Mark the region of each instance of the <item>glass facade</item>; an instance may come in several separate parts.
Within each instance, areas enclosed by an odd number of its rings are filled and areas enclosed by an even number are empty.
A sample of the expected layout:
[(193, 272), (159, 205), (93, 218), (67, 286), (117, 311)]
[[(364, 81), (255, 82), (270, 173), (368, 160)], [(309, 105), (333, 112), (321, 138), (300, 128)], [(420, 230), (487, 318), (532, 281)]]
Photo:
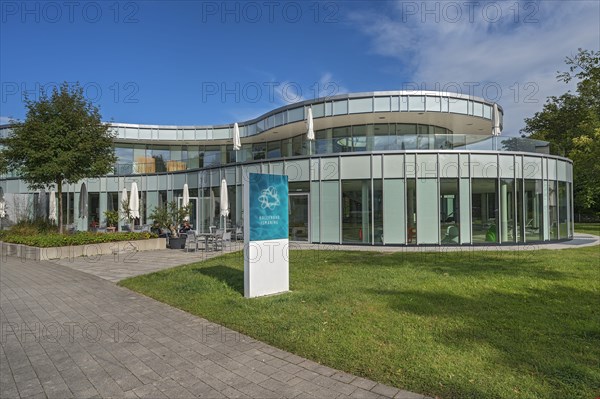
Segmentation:
[(316, 140), (312, 142), (306, 141), (306, 135), (302, 134), (282, 140), (265, 141), (242, 145), (241, 151), (234, 151), (232, 145), (176, 145), (115, 143), (115, 152), (117, 159), (113, 173), (119, 175), (160, 173), (211, 167), (255, 160), (278, 159), (292, 156), (333, 154), (351, 152), (426, 150), (486, 150), (503, 151), (516, 150), (534, 152), (548, 152), (547, 143), (523, 138), (491, 138), (487, 136), (456, 133), (440, 126), (398, 123), (343, 126), (315, 131)]
[[(318, 243), (370, 245), (486, 245), (528, 243), (572, 238), (573, 234), (572, 166), (569, 160), (551, 155), (546, 142), (510, 137), (491, 137), (486, 130), (492, 117), (491, 104), (471, 98), (424, 95), (387, 94), (350, 96), (285, 107), (240, 125), (242, 149), (233, 151), (230, 127), (138, 127), (115, 125), (119, 137), (115, 144), (116, 163), (113, 175), (88, 180), (88, 221), (105, 222), (104, 211), (119, 209), (121, 191), (136, 181), (140, 191), (142, 214), (139, 223), (152, 223), (148, 216), (154, 208), (172, 200), (181, 201), (183, 184), (189, 184), (192, 207), (191, 224), (199, 232), (206, 232), (213, 226), (233, 228), (242, 224), (242, 185), (248, 173), (286, 173), (290, 182), (290, 240)], [(65, 188), (65, 223), (75, 223), (80, 231), (88, 228), (78, 214), (79, 183)], [(15, 178), (2, 178), (0, 187), (5, 195), (21, 195), (37, 202), (24, 183)], [(307, 105), (312, 105), (315, 122), (325, 119), (315, 132), (316, 141), (307, 141), (304, 120)], [(219, 217), (221, 179), (227, 180), (230, 213), (227, 218)], [(456, 121), (479, 123), (483, 132), (464, 134), (446, 127), (461, 125)], [(416, 116), (428, 112), (447, 113), (430, 118)], [(280, 126), (282, 130), (266, 133), (263, 139), (257, 135)], [(388, 117), (394, 113), (409, 116), (405, 119)], [(416, 123), (418, 119), (445, 126)], [(45, 206), (37, 205), (34, 212), (42, 212)], [(463, 114), (450, 122), (444, 118), (456, 118), (453, 114)]]

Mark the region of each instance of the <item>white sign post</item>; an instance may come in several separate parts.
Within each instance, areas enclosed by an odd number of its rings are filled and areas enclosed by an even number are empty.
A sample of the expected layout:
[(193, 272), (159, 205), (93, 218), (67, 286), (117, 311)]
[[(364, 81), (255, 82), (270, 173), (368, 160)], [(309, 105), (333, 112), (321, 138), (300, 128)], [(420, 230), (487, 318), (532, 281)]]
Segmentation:
[(251, 173), (244, 183), (243, 192), (244, 226), (244, 296), (248, 298), (275, 294), (289, 291), (289, 245), (288, 180), (287, 176), (283, 175), (259, 174)]

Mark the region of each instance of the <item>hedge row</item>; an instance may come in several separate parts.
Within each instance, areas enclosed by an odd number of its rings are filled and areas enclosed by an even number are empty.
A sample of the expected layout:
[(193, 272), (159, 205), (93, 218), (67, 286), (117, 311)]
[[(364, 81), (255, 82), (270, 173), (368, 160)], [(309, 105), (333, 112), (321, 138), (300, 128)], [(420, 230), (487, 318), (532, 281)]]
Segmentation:
[(82, 245), (103, 243), (112, 242), (141, 240), (153, 238), (157, 238), (156, 234), (145, 232), (127, 232), (105, 233), (79, 232), (67, 235), (63, 235), (55, 233), (28, 235), (23, 235), (12, 233), (9, 231), (0, 231), (0, 240), (9, 243), (13, 243), (45, 248), (50, 247), (58, 247), (76, 245)]

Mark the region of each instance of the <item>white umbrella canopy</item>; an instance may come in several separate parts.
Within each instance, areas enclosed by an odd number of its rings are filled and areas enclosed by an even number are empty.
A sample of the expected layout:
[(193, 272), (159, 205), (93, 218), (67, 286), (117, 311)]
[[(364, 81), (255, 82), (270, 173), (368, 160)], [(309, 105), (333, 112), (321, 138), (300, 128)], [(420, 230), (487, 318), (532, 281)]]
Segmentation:
[(56, 199), (56, 195), (54, 190), (53, 189), (50, 193), (49, 204), (49, 213), (48, 220), (56, 222), (57, 220), (57, 212)]
[(133, 182), (131, 188), (131, 192), (129, 200), (130, 216), (132, 219), (136, 219), (140, 217), (140, 214), (139, 209), (140, 209), (138, 188), (136, 182)]
[[(187, 183), (185, 183), (183, 187), (182, 203), (182, 207), (185, 207), (189, 205), (190, 200), (189, 191), (189, 187)], [(189, 215), (187, 215), (184, 219), (184, 220), (189, 221)]]
[(6, 216), (5, 207), (5, 203), (4, 199), (1, 199), (0, 202), (0, 218), (4, 218)]
[(221, 183), (220, 192), (220, 215), (226, 217), (228, 216), (230, 212), (229, 205), (228, 194), (227, 183), (225, 179), (223, 179)]
[(120, 207), (120, 211), (122, 215), (123, 218), (129, 218), (129, 216), (126, 210), (123, 206), (124, 203), (128, 203), (128, 193), (126, 188), (123, 188), (122, 191)]
[(233, 133), (233, 149), (236, 150), (236, 151), (241, 149), (241, 143), (239, 127), (237, 121), (235, 124), (234, 122)]
[(307, 139), (311, 141), (315, 140), (314, 127), (312, 108), (313, 107), (309, 107), (307, 110), (306, 122), (307, 130)]
[(85, 183), (82, 183), (80, 190), (79, 205), (79, 218), (86, 218), (88, 213), (88, 193), (87, 188)]
[(224, 223), (223, 223), (222, 227), (226, 227), (225, 219), (226, 219), (230, 212), (229, 208), (229, 204), (227, 187), (227, 183), (225, 179), (224, 178), (221, 182), (220, 193), (220, 214), (224, 219), (223, 218)]
[(501, 134), (500, 119), (500, 115), (497, 104), (495, 103), (494, 102), (493, 109), (493, 122), (492, 135), (495, 136), (500, 136)]

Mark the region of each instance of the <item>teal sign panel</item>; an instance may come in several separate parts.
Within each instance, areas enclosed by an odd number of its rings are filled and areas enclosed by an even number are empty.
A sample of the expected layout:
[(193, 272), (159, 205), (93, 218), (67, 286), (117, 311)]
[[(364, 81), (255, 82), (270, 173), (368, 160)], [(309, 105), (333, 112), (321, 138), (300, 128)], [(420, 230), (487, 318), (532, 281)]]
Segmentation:
[(277, 175), (249, 173), (249, 223), (250, 241), (258, 241), (282, 239), (288, 239), (289, 235), (288, 204), (288, 177), (285, 175)]

